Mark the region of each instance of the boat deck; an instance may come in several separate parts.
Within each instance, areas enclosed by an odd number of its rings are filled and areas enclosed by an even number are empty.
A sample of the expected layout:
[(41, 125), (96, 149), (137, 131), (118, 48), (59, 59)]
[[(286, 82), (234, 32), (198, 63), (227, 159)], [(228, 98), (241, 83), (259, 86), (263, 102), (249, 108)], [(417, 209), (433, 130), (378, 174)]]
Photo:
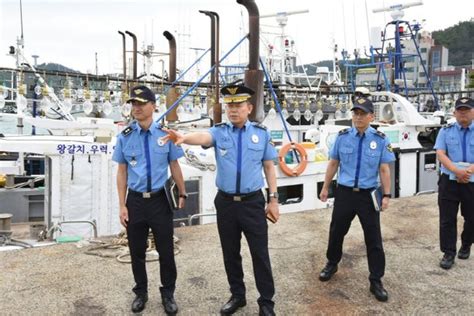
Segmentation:
[[(438, 221), (437, 194), (391, 200), (391, 208), (382, 214), (382, 231), (387, 264), (384, 284), (390, 295), (388, 303), (379, 303), (369, 292), (367, 261), (362, 231), (358, 220), (354, 220), (352, 227), (346, 238), (343, 258), (338, 271), (330, 281), (323, 283), (318, 280), (319, 271), (324, 265), (331, 209), (317, 210), (282, 215), (280, 222), (270, 226), (270, 251), (277, 293), (275, 297), (277, 314), (284, 315), (410, 314), (417, 315), (450, 314), (474, 315), (474, 256), (467, 260), (457, 260), (452, 269), (446, 272), (437, 265), (441, 256), (438, 244)], [(74, 243), (16, 251), (0, 251), (0, 314), (25, 315), (36, 314), (59, 315), (85, 315), (96, 314), (115, 315), (130, 314), (133, 280), (130, 266), (109, 258), (87, 255), (84, 248), (78, 248)], [(176, 228), (175, 233), (180, 239), (180, 252), (176, 257), (178, 272), (176, 298), (181, 315), (217, 315), (220, 307), (228, 298), (229, 294), (216, 226), (210, 225)], [(248, 248), (243, 241), (243, 258), (247, 291), (247, 306), (239, 310), (236, 315), (258, 315), (257, 296)], [(143, 315), (164, 315), (159, 296), (159, 270), (157, 261), (148, 264), (149, 284), (149, 301)], [(458, 220), (459, 232), (463, 221)]]

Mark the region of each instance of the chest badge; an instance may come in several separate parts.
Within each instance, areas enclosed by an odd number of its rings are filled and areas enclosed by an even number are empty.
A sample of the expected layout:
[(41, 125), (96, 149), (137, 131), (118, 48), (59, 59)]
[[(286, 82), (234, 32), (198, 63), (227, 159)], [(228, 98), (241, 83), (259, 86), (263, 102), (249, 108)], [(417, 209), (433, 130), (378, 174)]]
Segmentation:
[(137, 162), (135, 158), (136, 157), (132, 157), (131, 161), (130, 162), (131, 167), (135, 167), (137, 164)]
[(377, 148), (377, 144), (376, 141), (372, 141), (370, 144), (370, 148), (372, 149), (376, 149)]
[(160, 147), (164, 146), (165, 142), (160, 138), (157, 139), (157, 143)]
[(254, 143), (258, 143), (259, 141), (259, 137), (255, 134), (253, 134), (251, 138), (252, 142)]
[(220, 154), (222, 157), (226, 155), (227, 151), (226, 149), (219, 149)]

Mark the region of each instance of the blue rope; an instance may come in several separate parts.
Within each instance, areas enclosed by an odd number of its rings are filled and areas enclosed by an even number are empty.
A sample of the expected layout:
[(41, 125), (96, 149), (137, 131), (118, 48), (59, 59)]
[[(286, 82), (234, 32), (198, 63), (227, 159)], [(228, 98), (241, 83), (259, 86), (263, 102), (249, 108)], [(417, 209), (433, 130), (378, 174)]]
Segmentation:
[[(196, 88), (207, 75), (213, 71), (216, 65), (213, 65), (210, 69), (189, 88), (181, 97), (176, 100), (164, 114), (160, 116), (160, 118), (155, 122), (159, 122), (173, 109), (186, 97)], [(228, 52), (223, 56), (219, 62), (219, 64), (224, 60), (226, 59), (228, 55), (236, 49), (248, 36), (249, 35), (246, 35)]]
[[(263, 58), (259, 58), (260, 63), (266, 79), (266, 81), (269, 86), (272, 96), (274, 100), (283, 125), (287, 134), (288, 138), (290, 142), (293, 142), (290, 133), (288, 129), (286, 120), (283, 117), (281, 110), (280, 104), (275, 92), (271, 81), (262, 59)], [(298, 157), (295, 152), (295, 156), (296, 158), (298, 163), (300, 162)]]

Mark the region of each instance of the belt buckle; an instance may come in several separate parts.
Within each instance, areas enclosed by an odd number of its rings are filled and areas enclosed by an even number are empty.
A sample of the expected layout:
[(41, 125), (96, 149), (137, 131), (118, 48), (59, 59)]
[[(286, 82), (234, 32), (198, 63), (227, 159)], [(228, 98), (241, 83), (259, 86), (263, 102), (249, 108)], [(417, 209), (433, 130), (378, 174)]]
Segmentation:
[(146, 198), (151, 198), (151, 192), (143, 192), (142, 195), (142, 197), (148, 199)]
[(361, 190), (357, 187), (354, 187), (353, 190), (354, 192), (358, 192)]
[(242, 200), (241, 196), (233, 196), (233, 201), (238, 201), (238, 202), (242, 201)]

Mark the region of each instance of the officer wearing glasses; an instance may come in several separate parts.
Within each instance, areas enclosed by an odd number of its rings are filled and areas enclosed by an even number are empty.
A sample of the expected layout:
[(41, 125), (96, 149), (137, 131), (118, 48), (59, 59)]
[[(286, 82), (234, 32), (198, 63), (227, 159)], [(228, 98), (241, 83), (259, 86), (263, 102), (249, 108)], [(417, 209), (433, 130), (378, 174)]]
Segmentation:
[(448, 125), (440, 130), (436, 140), (435, 147), (438, 159), (441, 163), (441, 174), (439, 180), (438, 201), (440, 217), (440, 247), (444, 255), (440, 262), (440, 267), (447, 270), (451, 268), (455, 262), (457, 235), (457, 217), (459, 206), (464, 220), (463, 231), (461, 235), (461, 246), (458, 253), (458, 259), (469, 259), (471, 246), (474, 241), (474, 128), (474, 99), (463, 97), (456, 100), (454, 114), (456, 122)]
[(388, 301), (388, 292), (384, 289), (381, 279), (384, 274), (385, 262), (380, 223), (380, 213), (375, 210), (371, 195), (371, 191), (377, 187), (379, 174), (383, 189), (382, 209), (386, 209), (389, 203), (390, 193), (390, 171), (388, 163), (395, 160), (390, 143), (384, 134), (369, 126), (374, 118), (374, 106), (369, 99), (362, 97), (354, 101), (352, 122), (354, 127), (340, 131), (330, 152), (330, 159), (327, 169), (324, 184), (320, 194), (321, 201), (327, 201), (330, 183), (338, 170), (337, 186), (331, 222), (327, 252), (327, 263), (321, 272), (319, 277), (320, 281), (328, 281), (338, 271), (338, 264), (342, 257), (343, 242), (353, 219), (357, 215), (362, 225), (367, 251), (369, 270), (370, 291), (378, 301)]

